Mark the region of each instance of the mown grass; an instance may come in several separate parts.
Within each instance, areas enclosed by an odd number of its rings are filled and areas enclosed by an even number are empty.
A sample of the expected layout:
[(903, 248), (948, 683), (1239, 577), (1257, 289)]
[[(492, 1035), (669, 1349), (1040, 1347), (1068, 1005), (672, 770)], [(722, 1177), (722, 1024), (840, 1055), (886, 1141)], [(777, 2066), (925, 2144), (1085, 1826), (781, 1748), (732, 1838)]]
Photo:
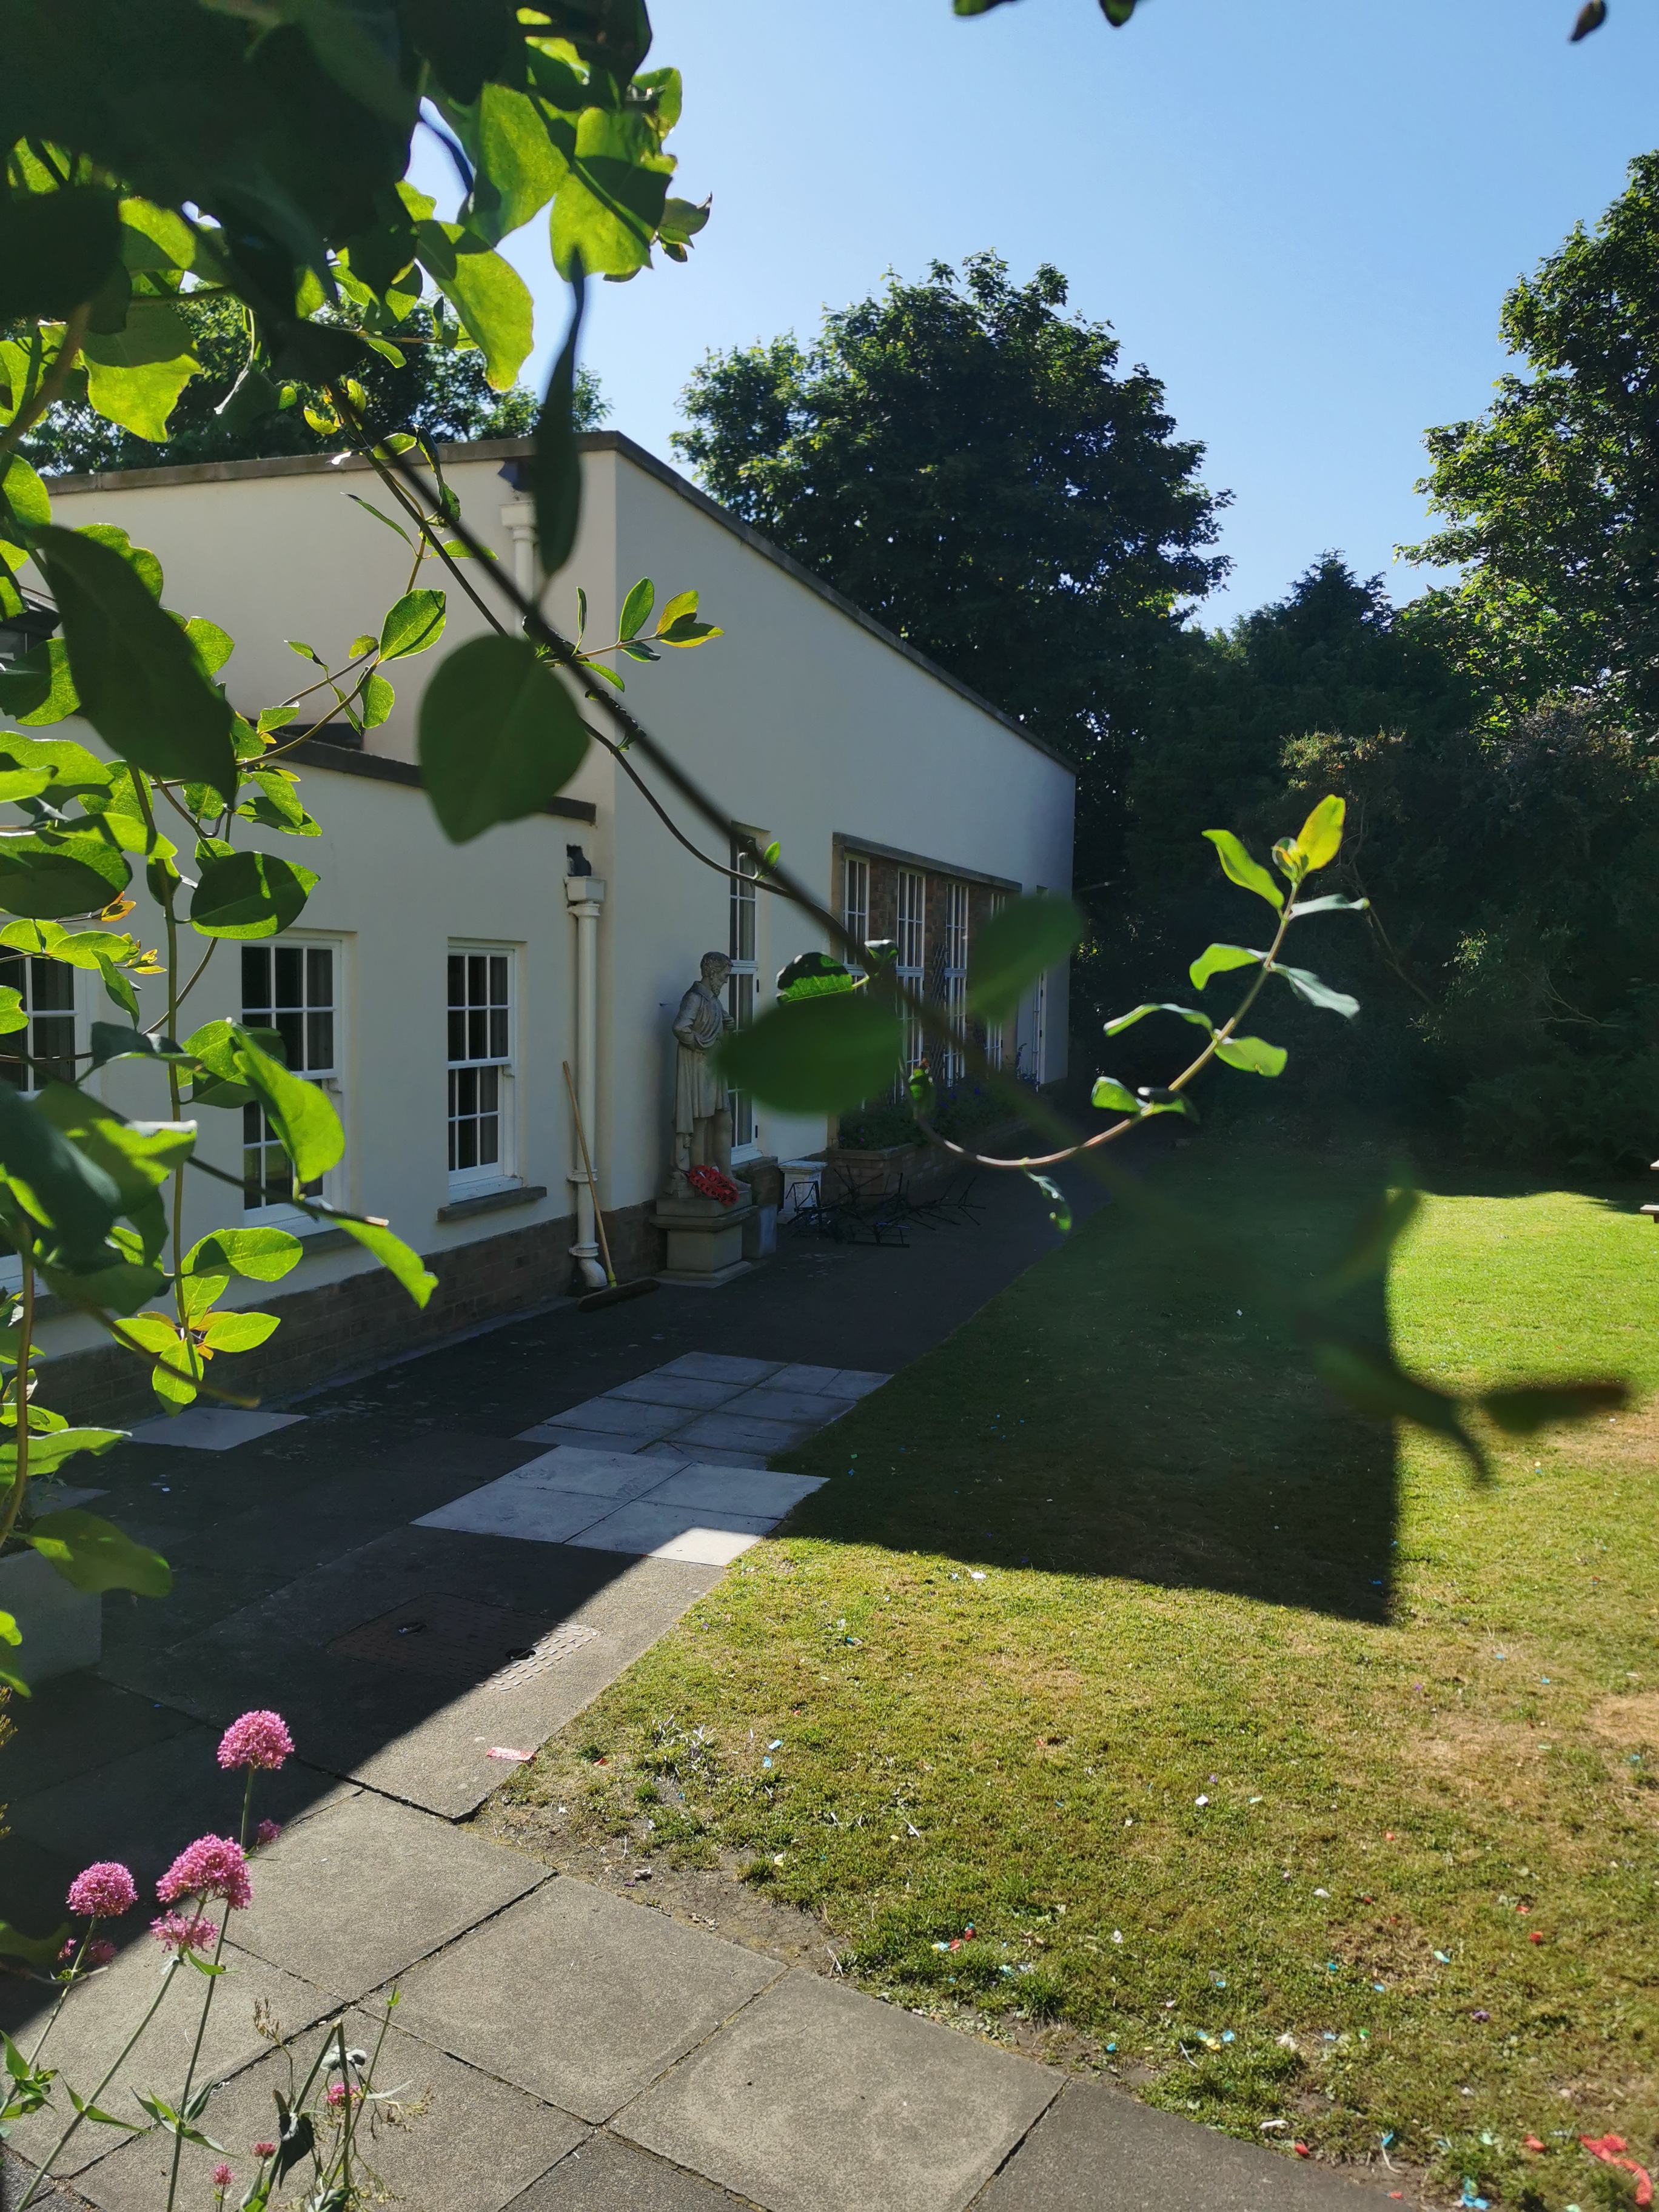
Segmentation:
[[(1389, 1437), (1328, 1399), (1291, 1343), (1125, 1214), (1111, 1209), (797, 1459), (829, 1484), (510, 1786), (515, 1816), (556, 1845), (628, 1832), (669, 1861), (732, 1863), (826, 1920), (866, 1988), (997, 2032), (1011, 2015), (1038, 2022), (1157, 2104), (1329, 2159), (1391, 2158), (1510, 2204), (1589, 2206), (1615, 2181), (1575, 2141), (1613, 2129), (1644, 2157), (1659, 2127), (1659, 1620), (1653, 1416), (1641, 1410), (1524, 1446), (1494, 1437), (1492, 1487), (1435, 1439)], [(1473, 1383), (1587, 1370), (1659, 1381), (1659, 1237), (1633, 1199), (1491, 1185), (1434, 1195), (1396, 1256), (1387, 1304), (1401, 1356), (1431, 1377)], [(1155, 1170), (1164, 1188), (1254, 1236), (1290, 1270), (1316, 1268), (1382, 1178), (1376, 1167), (1236, 1150), (1176, 1158)]]

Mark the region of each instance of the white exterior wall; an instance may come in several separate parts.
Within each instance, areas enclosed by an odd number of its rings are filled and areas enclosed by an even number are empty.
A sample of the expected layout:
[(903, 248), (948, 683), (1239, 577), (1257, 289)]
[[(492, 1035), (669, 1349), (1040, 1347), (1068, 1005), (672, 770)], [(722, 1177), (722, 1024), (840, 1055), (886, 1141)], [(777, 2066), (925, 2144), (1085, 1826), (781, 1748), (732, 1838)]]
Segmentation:
[[(599, 1103), (593, 1145), (604, 1206), (620, 1209), (651, 1199), (666, 1172), (672, 1054), (668, 1021), (703, 951), (727, 945), (726, 884), (676, 846), (610, 758), (596, 746), (563, 797), (596, 805), (596, 824), (542, 816), (451, 847), (419, 789), (303, 763), (300, 792), (324, 831), (308, 841), (238, 823), (239, 840), (278, 852), (322, 878), (291, 938), (330, 937), (343, 945), (343, 1082), (348, 1151), (338, 1202), (381, 1216), (422, 1254), (568, 1215), (574, 1146), (559, 1063), (574, 1050), (574, 928), (564, 908), (565, 845), (580, 842), (609, 891), (600, 930)], [(839, 907), (831, 846), (837, 835), (1035, 888), (1069, 887), (1073, 792), (1069, 770), (659, 476), (621, 441), (598, 439), (586, 456), (584, 520), (574, 558), (549, 593), (554, 620), (573, 629), (577, 582), (589, 598), (588, 641), (612, 636), (621, 598), (639, 574), (654, 578), (659, 604), (693, 584), (723, 637), (649, 667), (625, 662), (628, 705), (742, 824), (781, 841), (785, 860), (833, 910)], [(346, 493), (388, 502), (366, 469), (277, 462), (228, 471), (167, 471), (54, 487), (58, 521), (117, 523), (161, 559), (169, 605), (218, 622), (238, 642), (222, 676), (234, 702), (251, 716), (301, 687), (308, 665), (282, 642), (300, 637), (338, 660), (407, 586), (410, 554)], [(548, 1193), (538, 1204), (447, 1223), (445, 955), (453, 938), (510, 945), (516, 951), (516, 1173)], [(445, 650), (486, 625), (453, 582), (428, 561), (419, 580), (448, 587), (448, 628), (439, 648), (392, 668), (398, 703), (368, 750), (412, 763), (418, 696)], [(501, 512), (518, 497), (500, 471), (523, 447), (495, 446), (447, 465), (469, 522), (512, 573), (512, 544)], [(762, 1005), (776, 969), (822, 937), (793, 908), (761, 894), (757, 950)], [(240, 945), (224, 944), (187, 1006), (181, 1031), (240, 1010)], [(127, 1062), (98, 1079), (124, 1112), (165, 1115), (165, 1091), (154, 1073)], [(762, 1115), (761, 1148), (785, 1158), (822, 1146), (824, 1123)], [(203, 1157), (240, 1172), (240, 1115), (202, 1109)], [(191, 1235), (240, 1217), (234, 1191), (190, 1178)], [(368, 1266), (355, 1249), (307, 1258), (281, 1286), (283, 1295)], [(1048, 1078), (1064, 1072), (1064, 971), (1049, 981)], [(94, 978), (79, 976), (81, 1020), (118, 1018)], [(131, 929), (155, 944), (160, 920), (137, 876)], [(51, 1325), (52, 1350), (95, 1340), (90, 1326), (71, 1317)], [(724, 864), (716, 837), (673, 808), (684, 829)], [(161, 1004), (154, 982), (141, 992), (148, 1021)], [(76, 722), (40, 732), (94, 739)]]

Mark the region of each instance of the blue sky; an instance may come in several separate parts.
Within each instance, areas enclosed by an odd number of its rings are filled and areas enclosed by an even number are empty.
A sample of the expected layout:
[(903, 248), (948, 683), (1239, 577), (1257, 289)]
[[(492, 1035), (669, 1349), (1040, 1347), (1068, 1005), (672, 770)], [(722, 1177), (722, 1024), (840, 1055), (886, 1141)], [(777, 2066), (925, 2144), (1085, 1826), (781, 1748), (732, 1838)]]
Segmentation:
[[(1235, 494), (1222, 537), (1236, 573), (1201, 618), (1218, 622), (1274, 597), (1327, 546), (1408, 598), (1425, 580), (1391, 556), (1422, 530), (1422, 429), (1480, 411), (1504, 362), (1495, 332), (1502, 293), (1581, 219), (1592, 222), (1622, 185), (1627, 160), (1659, 142), (1659, 13), (1617, 0), (1601, 32), (1571, 47), (1571, 0), (1146, 0), (1127, 29), (1109, 30), (1092, 0), (1020, 0), (977, 21), (956, 21), (946, 0), (653, 0), (653, 63), (679, 66), (687, 88), (677, 189), (714, 205), (690, 264), (596, 289), (586, 351), (623, 431), (665, 456), (685, 375), (708, 349), (817, 326), (823, 309), (984, 246), (1002, 253), (1018, 278), (1046, 258), (1068, 276), (1073, 306), (1115, 326), (1124, 356), (1162, 376), (1182, 432), (1206, 442), (1206, 480)], [(507, 245), (538, 296), (538, 379), (563, 312), (538, 222)], [(428, 153), (416, 173), (434, 190), (441, 176)]]

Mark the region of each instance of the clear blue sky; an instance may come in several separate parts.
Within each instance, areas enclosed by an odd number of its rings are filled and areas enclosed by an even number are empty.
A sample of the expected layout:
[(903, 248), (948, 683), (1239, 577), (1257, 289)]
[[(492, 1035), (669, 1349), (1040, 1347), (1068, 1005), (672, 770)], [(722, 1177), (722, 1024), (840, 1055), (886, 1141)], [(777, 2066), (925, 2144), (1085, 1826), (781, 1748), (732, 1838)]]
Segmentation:
[[(1145, 0), (1127, 28), (1109, 30), (1092, 0), (1022, 0), (973, 21), (955, 20), (945, 0), (652, 0), (655, 63), (678, 65), (686, 82), (677, 189), (714, 205), (690, 262), (595, 289), (586, 356), (613, 405), (612, 424), (665, 456), (685, 375), (708, 349), (817, 325), (822, 309), (866, 295), (883, 279), (989, 246), (1021, 277), (1046, 258), (1071, 279), (1073, 306), (1115, 326), (1127, 362), (1143, 361), (1163, 380), (1182, 432), (1206, 444), (1206, 479), (1235, 494), (1222, 538), (1236, 573), (1201, 618), (1217, 622), (1276, 596), (1325, 547), (1340, 548), (1363, 574), (1385, 570), (1396, 599), (1421, 589), (1421, 573), (1392, 564), (1393, 544), (1420, 535), (1423, 428), (1480, 411), (1503, 364), (1495, 327), (1504, 290), (1621, 189), (1628, 158), (1659, 143), (1659, 10), (1615, 0), (1606, 27), (1576, 48), (1566, 42), (1577, 0)], [(562, 311), (539, 221), (508, 244), (538, 296), (538, 380)], [(441, 173), (425, 155), (417, 173), (434, 190)]]

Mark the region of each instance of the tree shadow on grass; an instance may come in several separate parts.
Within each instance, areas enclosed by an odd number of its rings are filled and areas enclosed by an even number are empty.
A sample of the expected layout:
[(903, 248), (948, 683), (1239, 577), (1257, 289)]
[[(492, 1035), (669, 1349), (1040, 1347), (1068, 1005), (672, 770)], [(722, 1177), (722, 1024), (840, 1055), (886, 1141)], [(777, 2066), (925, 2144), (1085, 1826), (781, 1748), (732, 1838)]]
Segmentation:
[[(1396, 1455), (1389, 1425), (1359, 1416), (1319, 1382), (1293, 1325), (1251, 1304), (1224, 1269), (1128, 1208), (1113, 1205), (1095, 1216), (927, 1357), (785, 1463), (832, 1480), (796, 1511), (788, 1533), (950, 1556), (972, 1566), (1128, 1579), (1161, 1587), (1207, 1589), (1366, 1621), (1389, 1617), (1397, 1503)], [(1161, 1194), (1248, 1245), (1293, 1290), (1322, 1276), (1388, 1182), (1382, 1170), (1257, 1158), (1243, 1173), (1235, 1156), (1175, 1159), (1152, 1171)], [(1389, 1340), (1384, 1284), (1379, 1276), (1346, 1298), (1343, 1324), (1380, 1345)]]

